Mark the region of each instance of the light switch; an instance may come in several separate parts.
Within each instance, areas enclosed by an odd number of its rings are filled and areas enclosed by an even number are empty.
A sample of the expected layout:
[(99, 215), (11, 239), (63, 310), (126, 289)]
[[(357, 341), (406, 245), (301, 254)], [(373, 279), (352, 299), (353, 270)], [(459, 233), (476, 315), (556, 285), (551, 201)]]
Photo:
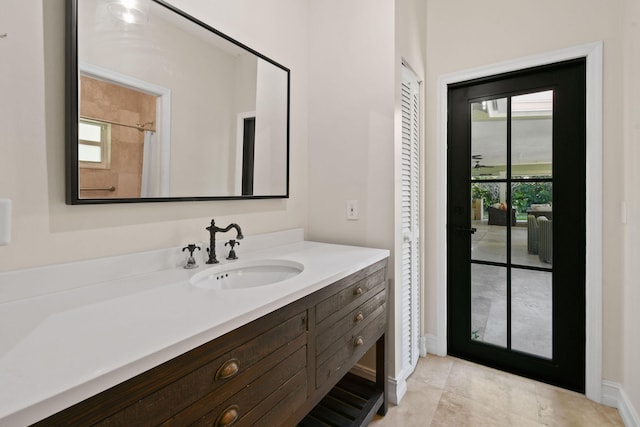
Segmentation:
[(12, 201), (9, 199), (0, 199), (0, 246), (8, 245), (11, 239), (11, 219)]
[(358, 220), (359, 216), (358, 201), (356, 200), (347, 200), (347, 219), (350, 220)]

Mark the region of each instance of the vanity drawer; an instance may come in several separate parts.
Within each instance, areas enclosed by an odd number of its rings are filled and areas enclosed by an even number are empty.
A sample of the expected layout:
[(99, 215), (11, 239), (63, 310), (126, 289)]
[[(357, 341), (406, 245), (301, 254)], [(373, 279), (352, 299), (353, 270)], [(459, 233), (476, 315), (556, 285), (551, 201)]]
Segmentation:
[[(225, 400), (215, 393), (209, 395), (188, 409), (189, 414), (179, 414), (164, 425), (221, 426), (231, 425), (235, 426), (266, 425), (282, 425), (282, 420), (287, 418), (286, 404), (293, 405), (296, 401), (305, 402), (307, 395), (306, 346), (300, 348), (288, 357), (272, 368), (262, 370), (262, 375), (251, 382), (245, 384), (239, 392)], [(197, 408), (207, 409), (204, 415), (193, 419)], [(260, 419), (280, 419), (276, 424), (263, 424)]]
[[(67, 425), (80, 426), (96, 425), (105, 426), (144, 425), (158, 425), (213, 392), (223, 400), (231, 396), (300, 348), (307, 347), (307, 309), (303, 311), (284, 311), (266, 316), (144, 373), (41, 421), (36, 425), (51, 426)], [(208, 407), (200, 416), (212, 409)]]
[(336, 346), (332, 346), (316, 358), (316, 388), (322, 388), (326, 382), (335, 377), (339, 378), (356, 363), (386, 330), (387, 322), (386, 303), (379, 307), (375, 313), (375, 317), (371, 316), (367, 321), (363, 321), (362, 325), (353, 329), (338, 339)]
[(350, 285), (338, 288), (341, 289), (315, 306), (316, 323), (320, 324), (324, 322), (333, 323), (329, 318), (333, 316), (335, 318), (344, 316), (344, 314), (337, 313), (343, 310), (348, 310), (354, 308), (366, 299), (370, 298), (370, 291), (377, 287), (385, 282), (386, 269), (383, 268), (374, 272), (366, 277)]
[(329, 351), (333, 348), (346, 343), (345, 338), (354, 333), (353, 329), (359, 326), (366, 324), (371, 316), (376, 317), (384, 308), (387, 298), (387, 294), (383, 283), (372, 290), (376, 294), (361, 305), (350, 311), (345, 315), (332, 324), (319, 328), (316, 340), (316, 355), (319, 355), (325, 351)]
[[(222, 401), (232, 395), (276, 364), (284, 356), (276, 349), (290, 345), (294, 349), (306, 344), (306, 311), (296, 315), (279, 325), (233, 349), (162, 389), (140, 399), (134, 404), (104, 420), (103, 425), (129, 425), (139, 423), (158, 424), (169, 418), (177, 408), (185, 408), (212, 392), (216, 392), (216, 401)], [(219, 390), (223, 385), (227, 385)]]

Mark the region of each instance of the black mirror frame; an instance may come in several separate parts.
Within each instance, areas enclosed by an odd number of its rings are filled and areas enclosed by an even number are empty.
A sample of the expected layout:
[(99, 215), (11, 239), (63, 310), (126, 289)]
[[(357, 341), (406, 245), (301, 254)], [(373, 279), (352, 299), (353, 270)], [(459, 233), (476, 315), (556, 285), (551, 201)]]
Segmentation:
[(281, 69), (287, 73), (286, 167), (286, 193), (282, 195), (221, 196), (173, 197), (120, 198), (102, 199), (98, 198), (86, 199), (79, 197), (78, 135), (79, 99), (78, 81), (79, 77), (78, 58), (78, 4), (79, 0), (66, 0), (66, 28), (65, 41), (66, 45), (65, 72), (65, 92), (66, 116), (65, 120), (66, 136), (65, 148), (66, 166), (65, 170), (66, 186), (66, 205), (96, 204), (162, 202), (192, 201), (231, 200), (273, 199), (289, 198), (290, 158), (290, 70), (278, 63), (230, 37), (192, 16), (162, 0), (149, 0), (162, 6), (255, 55)]

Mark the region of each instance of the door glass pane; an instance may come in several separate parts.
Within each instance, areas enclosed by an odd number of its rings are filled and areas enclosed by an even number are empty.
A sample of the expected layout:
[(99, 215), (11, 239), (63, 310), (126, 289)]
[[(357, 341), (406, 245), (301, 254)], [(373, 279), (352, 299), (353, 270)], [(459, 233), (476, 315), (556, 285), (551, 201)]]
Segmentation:
[(506, 226), (508, 219), (508, 214), (505, 203), (499, 201), (506, 199), (505, 193), (506, 183), (498, 183), (472, 182), (471, 187), (471, 210), (472, 214), (471, 225), (477, 230), (472, 236), (472, 260), (506, 262), (506, 247), (507, 237)]
[(507, 98), (501, 98), (471, 103), (471, 176), (473, 180), (493, 179), (506, 177), (507, 143)]
[(512, 140), (512, 178), (552, 177), (552, 132), (553, 110), (553, 91), (548, 91), (538, 92), (512, 97), (512, 126), (511, 130)]
[(516, 210), (517, 226), (511, 228), (511, 260), (512, 264), (550, 268), (552, 263), (552, 222), (553, 218), (552, 199), (553, 184), (549, 182), (517, 182), (511, 184), (512, 194), (512, 204)]
[(504, 347), (507, 345), (507, 296), (506, 268), (472, 263), (471, 268), (471, 339)]
[(551, 359), (553, 355), (552, 311), (553, 307), (552, 292), (552, 272), (546, 272), (518, 269), (514, 268), (511, 272), (511, 298), (512, 302), (511, 311), (511, 341), (512, 349)]

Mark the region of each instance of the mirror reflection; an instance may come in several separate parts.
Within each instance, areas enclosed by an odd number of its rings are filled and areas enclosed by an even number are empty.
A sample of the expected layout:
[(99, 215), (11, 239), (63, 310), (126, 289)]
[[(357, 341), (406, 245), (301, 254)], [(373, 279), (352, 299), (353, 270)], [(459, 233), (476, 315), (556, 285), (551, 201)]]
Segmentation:
[(69, 187), (71, 203), (170, 199), (288, 197), (288, 158), (289, 70), (189, 17), (166, 3), (156, 0), (69, 0), (77, 11), (77, 104), (69, 106), (77, 120), (70, 139), (71, 175)]

